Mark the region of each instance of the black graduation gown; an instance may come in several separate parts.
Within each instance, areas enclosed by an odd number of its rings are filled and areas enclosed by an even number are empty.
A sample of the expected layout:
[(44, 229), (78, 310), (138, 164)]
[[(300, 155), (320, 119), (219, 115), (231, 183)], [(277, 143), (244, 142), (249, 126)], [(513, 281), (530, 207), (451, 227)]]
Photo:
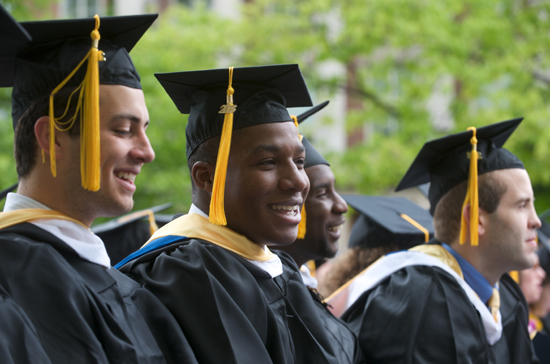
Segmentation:
[(265, 363), (338, 363), (340, 354), (319, 319), (309, 293), (302, 281), (298, 268), (288, 254), (279, 254), (283, 264), (283, 274), (273, 278), (265, 271), (236, 254), (204, 240), (178, 237), (173, 241), (125, 263), (120, 269), (148, 288), (164, 303), (177, 319), (200, 363), (250, 364)]
[(36, 330), (24, 311), (11, 298), (4, 289), (0, 285), (0, 363), (5, 364), (28, 364), (33, 363), (42, 364), (47, 364), (51, 363), (47, 355), (40, 344)]
[(529, 312), (527, 304), (520, 288), (516, 282), (506, 273), (501, 279), (499, 284), (499, 288), (501, 303), (500, 309), (502, 317), (503, 329), (503, 335), (508, 345), (510, 356), (511, 363), (539, 363), (534, 350), (527, 327), (529, 318)]
[(315, 289), (308, 288), (317, 310), (318, 318), (323, 324), (325, 332), (330, 336), (331, 340), (336, 347), (335, 352), (338, 357), (338, 363), (354, 363), (359, 356), (359, 349), (356, 337), (346, 323), (336, 317), (327, 309), (327, 304), (323, 302), (323, 299)]
[[(195, 363), (192, 352), (186, 344), (185, 338), (174, 319), (160, 301), (134, 281), (114, 269), (108, 269), (81, 259), (69, 246), (51, 234), (29, 223), (24, 223), (0, 230), (0, 283), (17, 304), (25, 311), (35, 327), (42, 346), (53, 363), (175, 363)], [(153, 333), (158, 336), (156, 341)]]
[(341, 316), (358, 336), (359, 344), (364, 358), (362, 363), (444, 363), (448, 364), (471, 363), (496, 363), (501, 364), (512, 363), (509, 353), (505, 335), (492, 346), (488, 345), (480, 316), (454, 277), (438, 267), (424, 266), (409, 266), (394, 273), (372, 289), (366, 292)]

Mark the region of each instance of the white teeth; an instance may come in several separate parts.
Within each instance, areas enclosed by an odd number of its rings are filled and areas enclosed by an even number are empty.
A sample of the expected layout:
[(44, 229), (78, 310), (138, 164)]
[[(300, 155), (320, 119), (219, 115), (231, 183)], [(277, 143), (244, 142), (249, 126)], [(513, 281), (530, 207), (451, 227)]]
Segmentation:
[(297, 205), (270, 205), (270, 206), (273, 210), (280, 211), (287, 211), (286, 214), (286, 215), (290, 216), (294, 216), (297, 215), (299, 208), (299, 206)]
[(329, 231), (333, 232), (337, 232), (341, 230), (339, 229), (341, 229), (342, 225), (339, 225), (331, 227), (330, 226)]
[(123, 179), (127, 180), (133, 183), (135, 181), (136, 175), (137, 174), (124, 172), (119, 172), (115, 175), (118, 177), (122, 179)]

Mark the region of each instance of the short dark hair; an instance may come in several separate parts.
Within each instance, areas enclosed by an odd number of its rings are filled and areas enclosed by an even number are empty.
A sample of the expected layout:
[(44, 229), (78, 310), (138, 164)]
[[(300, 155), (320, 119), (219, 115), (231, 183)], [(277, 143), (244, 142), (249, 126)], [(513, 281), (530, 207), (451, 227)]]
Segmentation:
[[(36, 162), (36, 153), (38, 148), (38, 144), (34, 132), (34, 127), (36, 122), (40, 117), (49, 115), (49, 94), (38, 97), (32, 101), (18, 121), (15, 129), (14, 146), (14, 154), (17, 173), (20, 179), (28, 176)], [(56, 117), (61, 117), (64, 113), (74, 88), (66, 88), (58, 92), (54, 98), (54, 108), (56, 113)], [(63, 121), (69, 120), (76, 110), (78, 95), (75, 93), (72, 98), (69, 106)], [(68, 132), (70, 136), (76, 139), (80, 134), (80, 119), (78, 115), (72, 127)]]
[(200, 161), (209, 163), (215, 166), (216, 165), (217, 157), (221, 136), (214, 136), (200, 144), (187, 159), (187, 163), (191, 176), (192, 193), (193, 195), (197, 192), (195, 184), (192, 177), (192, 168), (195, 163)]
[[(434, 226), (436, 239), (443, 242), (450, 243), (456, 240), (460, 232), (462, 209), (467, 190), (467, 180), (453, 188), (443, 196), (436, 206), (434, 214)], [(501, 199), (506, 191), (506, 185), (494, 175), (494, 171), (480, 175), (478, 181), (479, 207), (491, 214), (497, 209)]]

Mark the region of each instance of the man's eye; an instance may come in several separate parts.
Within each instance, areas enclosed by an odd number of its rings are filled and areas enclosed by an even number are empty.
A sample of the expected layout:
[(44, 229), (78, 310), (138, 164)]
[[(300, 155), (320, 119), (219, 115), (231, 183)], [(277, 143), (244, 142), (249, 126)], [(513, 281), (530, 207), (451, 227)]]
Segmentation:
[(122, 136), (126, 136), (130, 134), (130, 131), (128, 130), (122, 130), (118, 129), (120, 130), (114, 130), (115, 133)]

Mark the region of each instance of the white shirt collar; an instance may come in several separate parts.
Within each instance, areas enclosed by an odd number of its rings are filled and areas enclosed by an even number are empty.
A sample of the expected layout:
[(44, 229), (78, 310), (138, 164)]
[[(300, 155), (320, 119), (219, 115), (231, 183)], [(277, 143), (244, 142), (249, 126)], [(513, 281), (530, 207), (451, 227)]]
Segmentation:
[(311, 275), (311, 273), (309, 269), (306, 264), (303, 264), (300, 268), (300, 273), (303, 281), (306, 286), (310, 288), (317, 289), (318, 283), (317, 279)]
[[(39, 219), (31, 222), (34, 225), (52, 234), (67, 244), (83, 259), (108, 268), (110, 267), (110, 259), (104, 245), (103, 241), (96, 235), (88, 229), (78, 224), (71, 221), (55, 219)], [(39, 209), (52, 210), (46, 206), (31, 198), (15, 193), (8, 193), (3, 211), (7, 212), (22, 209)]]
[[(283, 273), (282, 263), (280, 259), (276, 254), (274, 257), (267, 261), (259, 261), (246, 259), (250, 262), (268, 273), (273, 278), (277, 277)], [(200, 209), (196, 205), (192, 204), (189, 211), (189, 214), (194, 213), (204, 217), (208, 219), (210, 217)], [(264, 246), (264, 250), (267, 250), (267, 247)]]

